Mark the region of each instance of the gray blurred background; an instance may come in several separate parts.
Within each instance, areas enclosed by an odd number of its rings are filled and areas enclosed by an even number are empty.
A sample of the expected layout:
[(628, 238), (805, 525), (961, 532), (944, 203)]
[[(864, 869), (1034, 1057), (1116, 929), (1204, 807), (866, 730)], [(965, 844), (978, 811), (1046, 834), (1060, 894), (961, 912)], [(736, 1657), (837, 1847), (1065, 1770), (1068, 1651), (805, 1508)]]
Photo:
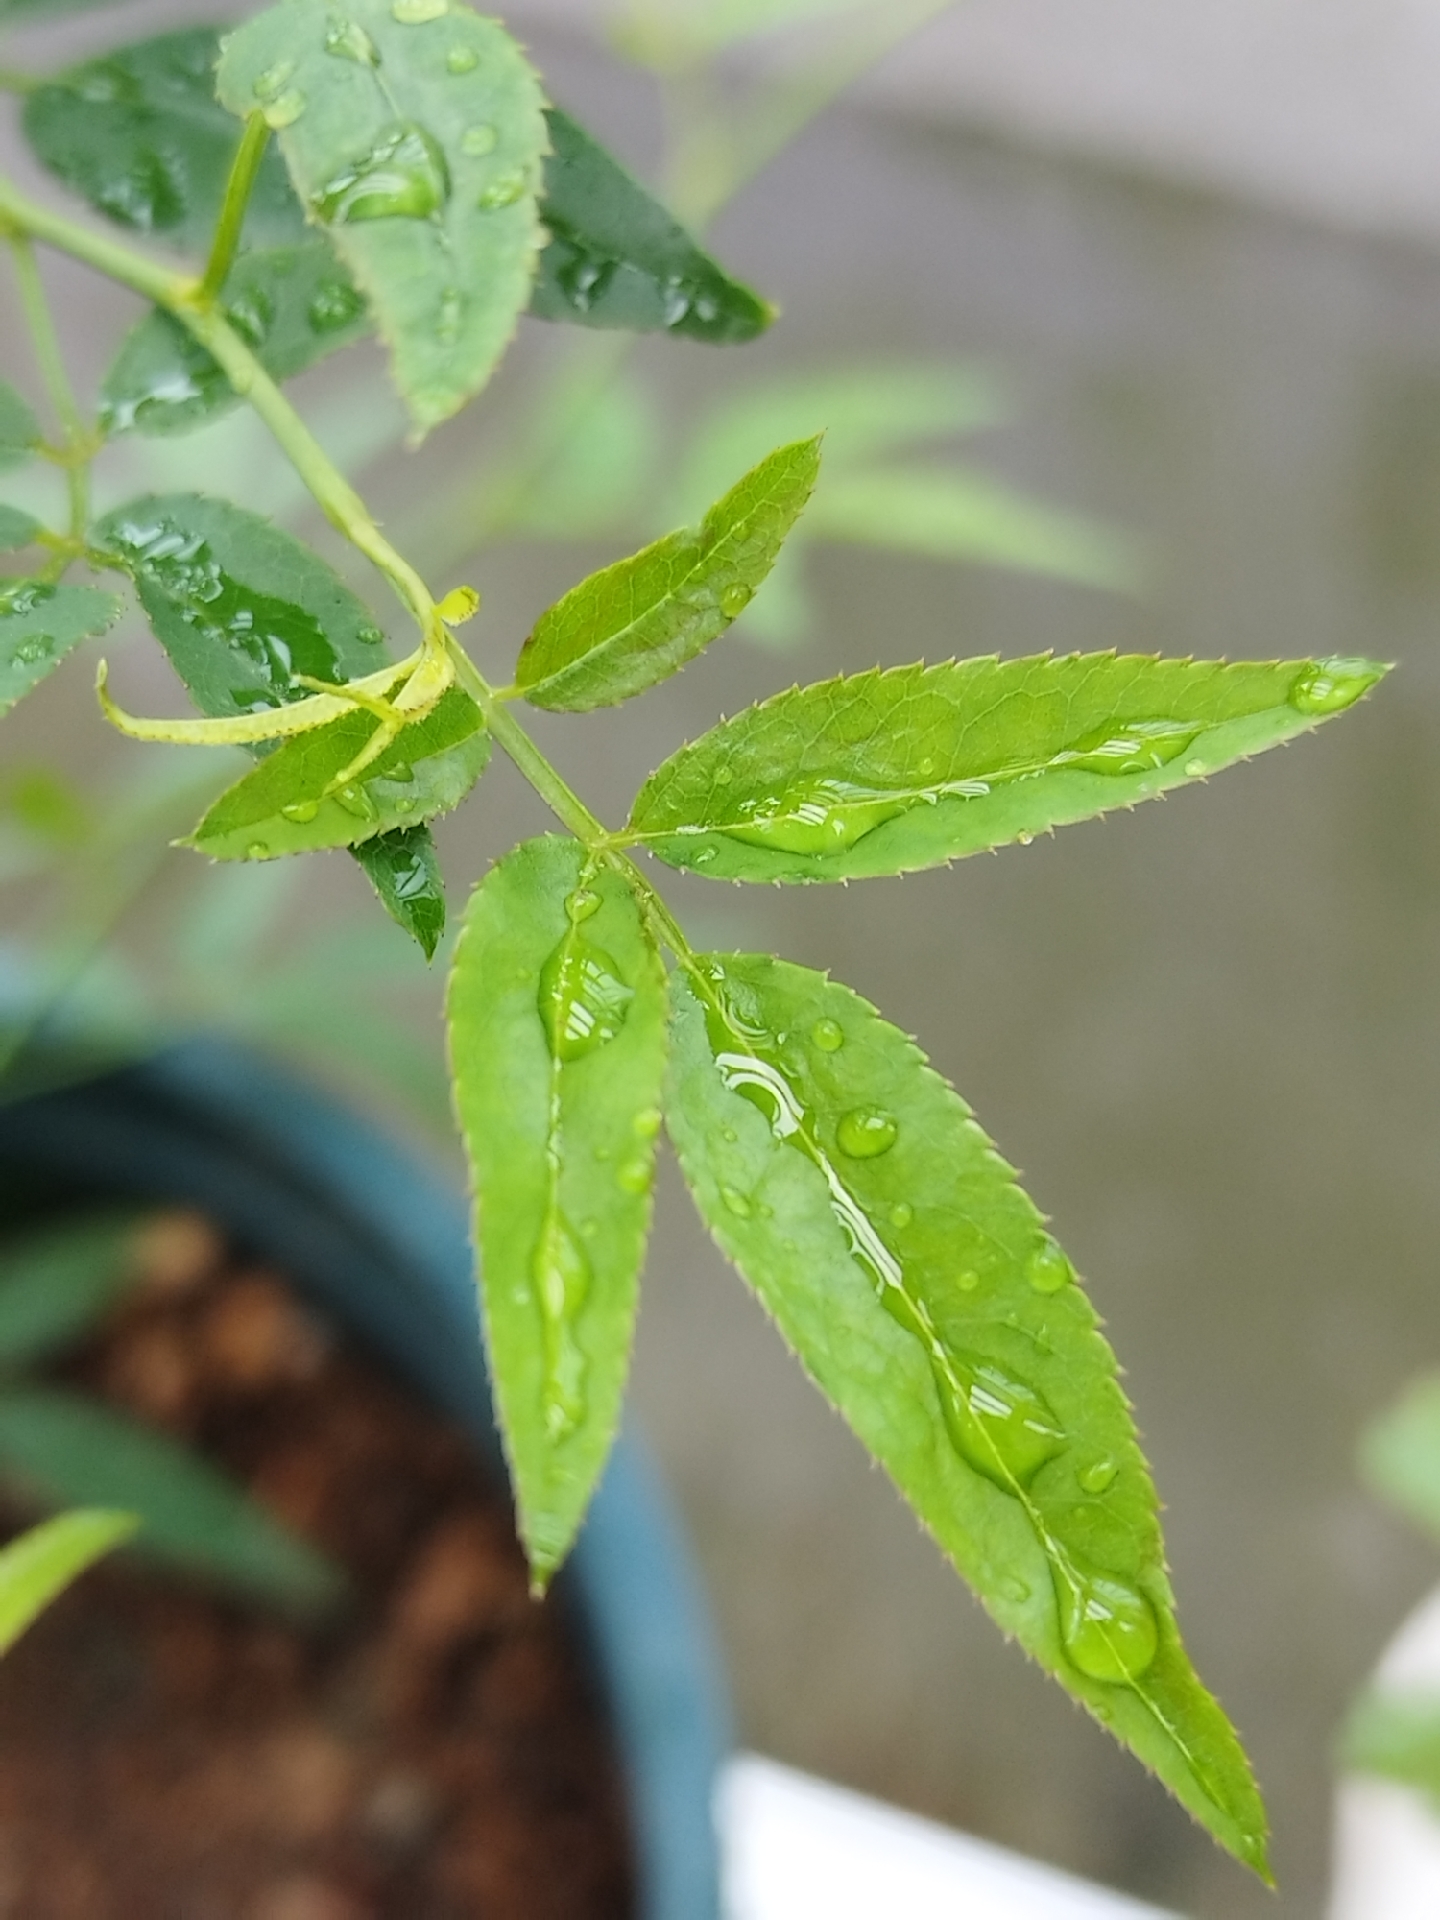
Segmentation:
[[(1335, 1723), (1393, 1626), (1437, 1574), (1436, 1557), (1363, 1494), (1352, 1466), (1357, 1431), (1417, 1369), (1440, 1362), (1440, 946), (1440, 3), (1418, 0), (975, 0), (959, 5), (807, 131), (719, 220), (716, 250), (784, 305), (784, 322), (743, 354), (651, 341), (636, 356), (666, 439), (756, 375), (876, 356), (983, 362), (1007, 377), (1013, 410), (964, 456), (1037, 495), (1132, 531), (1147, 544), (1148, 585), (1133, 595), (855, 548), (810, 551), (814, 632), (782, 649), (737, 636), (641, 703), (535, 728), (598, 812), (616, 818), (647, 768), (714, 718), (793, 680), (925, 655), (1109, 647), (1248, 656), (1375, 653), (1402, 668), (1365, 708), (1315, 738), (1158, 805), (942, 873), (837, 890), (670, 889), (697, 940), (772, 948), (833, 971), (923, 1040), (1049, 1211), (1109, 1325), (1164, 1496), (1174, 1577), (1191, 1652), (1248, 1740), (1274, 1814), (1279, 1901), (1251, 1883), (996, 1633), (795, 1366), (696, 1224), (667, 1167), (641, 1322), (634, 1403), (690, 1523), (727, 1648), (741, 1739), (768, 1752), (1211, 1920), (1321, 1911)], [(658, 152), (653, 94), (597, 37), (600, 7), (549, 3), (511, 9), (562, 100), (643, 170)], [(561, 349), (533, 324), (493, 395), (405, 466), (383, 456), (366, 481), (397, 531), (422, 546), (440, 509), (459, 507), (522, 390)], [(476, 650), (497, 669), (542, 606), (621, 545), (512, 538), (435, 563), (486, 591)], [(22, 756), (61, 753), (87, 782), (122, 763), (76, 669), (36, 695)], [(439, 837), (457, 892), (515, 837), (546, 823), (501, 765)], [(271, 966), (340, 907), (364, 917), (360, 875), (331, 855), (267, 938)], [(226, 481), (248, 505), (276, 505), (257, 438), (235, 425), (163, 475)], [(67, 328), (93, 368), (125, 303), (57, 266)], [(434, 1010), (398, 967), (374, 1046), (434, 1047)], [(128, 704), (166, 699), (164, 672), (137, 649), (125, 665)], [(334, 367), (308, 384), (338, 434), (350, 402)], [(106, 45), (119, 17), (68, 26), (65, 45)], [(756, 60), (801, 58), (789, 39)]]

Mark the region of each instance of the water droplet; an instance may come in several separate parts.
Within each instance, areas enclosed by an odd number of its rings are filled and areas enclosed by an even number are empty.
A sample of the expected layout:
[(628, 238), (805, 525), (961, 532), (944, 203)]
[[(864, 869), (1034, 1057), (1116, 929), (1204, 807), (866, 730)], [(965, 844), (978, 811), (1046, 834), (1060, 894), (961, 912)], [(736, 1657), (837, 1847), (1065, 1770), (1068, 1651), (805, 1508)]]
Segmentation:
[(572, 933), (560, 941), (541, 970), (538, 1006), (552, 1053), (564, 1062), (577, 1061), (613, 1039), (622, 1028), (634, 990), (622, 980), (618, 965), (609, 955)]
[(52, 636), (41, 631), (23, 637), (14, 647), (12, 657), (15, 662), (24, 665), (37, 664), (53, 656), (55, 642)]
[(1065, 1449), (1069, 1438), (1044, 1400), (1036, 1391), (993, 1363), (958, 1354), (934, 1358), (932, 1367), (947, 1429), (959, 1454), (977, 1471), (1009, 1493), (1026, 1485), (1044, 1464)]
[(725, 787), (733, 782), (733, 770), (727, 765), (723, 765), (717, 768), (713, 777), (715, 786)]
[(474, 48), (464, 44), (457, 44), (450, 49), (446, 56), (446, 70), (453, 75), (460, 75), (473, 71), (479, 64), (480, 56)]
[(257, 840), (250, 843), (246, 849), (246, 858), (252, 860), (266, 859), (270, 853), (269, 844), (263, 841)]
[(393, 0), (391, 11), (392, 18), (399, 24), (410, 25), (426, 24), (442, 17), (449, 11), (449, 0)]
[(1027, 1275), (1032, 1289), (1043, 1294), (1057, 1293), (1074, 1280), (1074, 1273), (1069, 1261), (1057, 1242), (1047, 1235), (1039, 1247), (1030, 1257), (1027, 1263)]
[(610, 1147), (602, 1143), (594, 1149), (594, 1159), (600, 1163), (608, 1163), (613, 1156)]
[(743, 1193), (732, 1186), (722, 1186), (721, 1191), (721, 1198), (726, 1208), (738, 1218), (745, 1219), (750, 1218), (753, 1210), (750, 1199)]
[(324, 35), (324, 51), (330, 55), (374, 68), (380, 64), (379, 51), (367, 31), (358, 23), (333, 16)]
[(454, 345), (460, 334), (465, 310), (465, 300), (458, 288), (450, 287), (443, 291), (440, 299), (435, 327), (435, 336), (442, 345)]
[(749, 604), (753, 596), (753, 590), (748, 586), (737, 582), (724, 588), (720, 595), (720, 607), (723, 614), (730, 620), (739, 616)]
[(1109, 724), (1086, 735), (1052, 757), (1048, 764), (1051, 769), (1082, 771), (1110, 775), (1131, 775), (1162, 768), (1186, 752), (1203, 729), (1196, 724), (1167, 717)]
[(266, 123), (272, 130), (282, 131), (296, 123), (302, 116), (308, 104), (306, 95), (299, 88), (292, 88), (280, 94), (277, 98), (263, 106), (261, 110)]
[(413, 798), (406, 796), (401, 796), (394, 801), (394, 811), (399, 815), (405, 815), (413, 811), (417, 803)]
[(697, 868), (711, 864), (717, 856), (717, 850), (712, 847), (699, 850), (693, 857), (692, 865)]
[(586, 1413), (585, 1383), (588, 1364), (574, 1337), (574, 1322), (590, 1293), (591, 1273), (589, 1259), (561, 1213), (551, 1209), (532, 1258), (531, 1269), (541, 1311), (545, 1370), (543, 1395), (546, 1430), (551, 1442), (561, 1440), (579, 1425)]
[(658, 1137), (662, 1123), (662, 1114), (658, 1108), (646, 1108), (637, 1113), (633, 1122), (633, 1130), (636, 1136), (643, 1140), (653, 1140)]
[(478, 158), (486, 156), (494, 151), (498, 143), (498, 130), (490, 123), (479, 123), (467, 129), (461, 136), (460, 145), (462, 152), (468, 156)]
[(616, 1175), (617, 1182), (624, 1191), (637, 1195), (647, 1193), (651, 1182), (651, 1165), (647, 1158), (636, 1158), (622, 1164)]
[(1357, 658), (1330, 658), (1311, 664), (1298, 675), (1288, 694), (1289, 703), (1303, 715), (1324, 716), (1340, 712), (1352, 705), (1382, 678), (1383, 670), (1370, 661)]
[(359, 819), (370, 820), (379, 816), (374, 800), (363, 784), (350, 784), (341, 788), (331, 796), (342, 809)]
[(527, 183), (524, 173), (513, 171), (500, 176), (483, 190), (478, 197), (477, 206), (484, 211), (500, 210), (516, 203), (526, 192)]
[(295, 60), (287, 59), (275, 63), (263, 71), (253, 82), (252, 91), (253, 97), (262, 104), (275, 100), (282, 94), (296, 70)]
[(598, 892), (586, 886), (580, 886), (567, 895), (564, 904), (565, 912), (572, 923), (578, 925), (592, 918), (601, 906), (601, 898)]
[(1026, 831), (1021, 831), (1016, 835), (1018, 843), (1021, 847), (1028, 847), (1032, 845), (1035, 837), (1033, 833)]
[(299, 824), (307, 824), (316, 818), (321, 807), (318, 800), (309, 799), (285, 804), (279, 810), (284, 819)]
[(368, 646), (379, 644), (385, 637), (383, 633), (378, 627), (368, 625), (358, 628), (355, 635), (357, 641)]
[[(364, 301), (357, 289), (342, 280), (324, 282), (316, 291), (308, 307), (307, 314), (311, 328), (318, 333), (331, 333), (345, 328), (364, 311)], [(383, 636), (376, 628), (364, 628), (356, 637), (368, 643), (378, 642)]]
[(891, 1209), (889, 1216), (890, 1223), (895, 1229), (903, 1230), (913, 1223), (914, 1215), (914, 1209), (909, 1203), (904, 1201), (896, 1203)]
[(275, 317), (274, 303), (265, 291), (258, 286), (246, 290), (227, 306), (226, 313), (231, 324), (252, 347), (260, 347), (267, 338)]
[(576, 250), (571, 252), (556, 269), (556, 278), (569, 303), (579, 312), (586, 313), (602, 299), (614, 280), (619, 263), (611, 258)]
[(850, 849), (867, 833), (909, 809), (912, 798), (880, 793), (842, 781), (825, 779), (800, 786), (742, 807), (743, 819), (724, 829), (729, 836), (745, 844), (797, 854), (836, 854)]
[(429, 133), (412, 123), (398, 123), (385, 131), (367, 153), (349, 163), (327, 181), (311, 203), (321, 220), (334, 223), (351, 223), (391, 217), (426, 219), (441, 211), (450, 193), (449, 175), (442, 150)]
[(1206, 771), (1205, 762), (1199, 758), (1193, 758), (1185, 763), (1184, 772), (1187, 777), (1193, 779), (1201, 777)]
[(961, 1271), (957, 1277), (957, 1284), (962, 1292), (975, 1292), (980, 1286), (980, 1275), (974, 1269), (966, 1269)]
[(25, 615), (54, 599), (56, 590), (53, 586), (39, 582), (23, 581), (17, 584), (0, 589), (0, 616)]
[(1110, 1575), (1077, 1573), (1072, 1581), (1057, 1568), (1055, 1576), (1060, 1605), (1062, 1637), (1071, 1661), (1081, 1672), (1094, 1679), (1113, 1684), (1130, 1684), (1139, 1679), (1152, 1663), (1158, 1649), (1158, 1627), (1151, 1604), (1131, 1585)]
[(1021, 1603), (1030, 1598), (1032, 1590), (1028, 1583), (1016, 1575), (1008, 1575), (1000, 1576), (997, 1584), (1003, 1597), (1015, 1603)]
[(828, 1018), (821, 1018), (811, 1029), (811, 1040), (820, 1051), (827, 1053), (835, 1053), (843, 1047), (845, 1038), (843, 1029), (838, 1022)]
[(1079, 1484), (1085, 1492), (1097, 1495), (1106, 1491), (1115, 1481), (1119, 1472), (1118, 1463), (1107, 1455), (1087, 1465), (1078, 1475)]
[(853, 1109), (845, 1114), (838, 1123), (836, 1137), (839, 1148), (852, 1159), (874, 1159), (888, 1151), (895, 1145), (899, 1129), (895, 1117), (881, 1108), (865, 1106)]

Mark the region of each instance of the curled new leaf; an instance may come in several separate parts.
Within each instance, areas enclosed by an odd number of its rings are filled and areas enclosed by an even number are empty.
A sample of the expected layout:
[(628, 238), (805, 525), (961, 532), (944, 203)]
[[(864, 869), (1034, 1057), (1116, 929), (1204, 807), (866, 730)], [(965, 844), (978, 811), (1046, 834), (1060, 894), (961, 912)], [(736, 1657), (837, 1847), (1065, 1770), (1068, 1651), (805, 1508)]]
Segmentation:
[(48, 675), (81, 640), (101, 635), (112, 627), (124, 609), (117, 597), (97, 590), (22, 579), (7, 581), (0, 588), (0, 715), (5, 712)]
[(1225, 1716), (1194, 1675), (1176, 1628), (1152, 1484), (1096, 1317), (1065, 1256), (965, 1105), (907, 1038), (852, 992), (807, 969), (755, 955), (710, 955), (677, 978), (668, 1120), (688, 1183), (711, 1230), (756, 1291), (811, 1374), (885, 1469), (1000, 1624), (1155, 1771), (1200, 1820), (1240, 1857), (1264, 1872), (1265, 1818), (1243, 1754)]
[(1104, 655), (1001, 661), (991, 658), (872, 671), (782, 693), (720, 725), (668, 760), (643, 786), (631, 814), (630, 833), (662, 860), (716, 879), (826, 881), (901, 873), (928, 867), (1144, 800), (1293, 737), (1354, 704), (1387, 670), (1365, 659), (1229, 664)]
[(525, 843), (495, 867), (471, 899), (455, 954), (447, 1006), (456, 1105), (474, 1179), (485, 1323), (494, 1384), (532, 1576), (542, 1586), (565, 1557), (601, 1471), (618, 1423), (633, 1330), (639, 1271), (646, 1239), (665, 1050), (665, 977), (627, 882), (609, 868), (594, 866), (576, 841), (547, 837)]

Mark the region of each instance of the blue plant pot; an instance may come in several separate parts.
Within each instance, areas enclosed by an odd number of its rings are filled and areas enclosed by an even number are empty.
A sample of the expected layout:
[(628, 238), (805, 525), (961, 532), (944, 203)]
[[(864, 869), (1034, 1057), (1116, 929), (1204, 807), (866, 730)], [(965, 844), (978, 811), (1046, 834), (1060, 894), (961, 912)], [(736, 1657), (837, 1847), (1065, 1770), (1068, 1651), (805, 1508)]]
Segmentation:
[[(436, 1406), (460, 1420), (495, 1471), (502, 1467), (480, 1343), (465, 1207), (454, 1193), (380, 1131), (255, 1053), (209, 1038), (186, 1043), (140, 1064), (0, 1107), (0, 1210), (12, 1217), (95, 1195), (198, 1207), (239, 1243), (282, 1269), (302, 1291)], [(561, 1584), (585, 1634), (626, 1774), (642, 1920), (719, 1920), (719, 1871), (711, 1808), (716, 1772), (725, 1750), (725, 1723), (716, 1657), (696, 1580), (659, 1486), (640, 1446), (622, 1436)]]

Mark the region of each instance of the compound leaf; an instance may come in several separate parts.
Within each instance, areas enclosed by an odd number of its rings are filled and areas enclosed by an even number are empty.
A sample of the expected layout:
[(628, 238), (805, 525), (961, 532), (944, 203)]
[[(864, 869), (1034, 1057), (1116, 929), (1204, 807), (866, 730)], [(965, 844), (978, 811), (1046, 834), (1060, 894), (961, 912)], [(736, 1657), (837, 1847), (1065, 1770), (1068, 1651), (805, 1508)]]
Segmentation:
[(0, 381), (0, 468), (8, 468), (26, 459), (40, 443), (43, 437), (39, 423), (32, 409), (16, 389), (7, 382)]
[(42, 531), (40, 523), (22, 510), (0, 504), (0, 552), (12, 552), (31, 544)]
[(706, 515), (698, 529), (678, 531), (583, 581), (542, 617), (520, 651), (516, 681), (533, 705), (580, 712), (623, 700), (670, 676), (721, 634), (744, 609), (772, 567), (788, 533), (811, 495), (819, 471), (819, 437), (777, 449), (736, 484)]
[[(149, 233), (185, 251), (203, 252), (210, 240), (239, 136), (235, 123), (214, 97), (217, 38), (213, 28), (199, 27), (159, 35), (65, 70), (27, 96), (23, 114), (23, 129), (38, 160), (101, 213), (124, 227)], [(247, 211), (246, 234), (253, 243), (275, 245), (304, 239), (304, 219), (277, 153), (264, 156)]]
[(102, 1218), (40, 1230), (0, 1250), (0, 1371), (13, 1372), (61, 1349), (87, 1330), (124, 1291), (133, 1277), (132, 1245), (134, 1220)]
[(7, 1651), (40, 1614), (89, 1567), (131, 1536), (139, 1523), (134, 1514), (101, 1510), (78, 1510), (41, 1523), (0, 1548), (0, 1655)]
[(171, 1439), (82, 1396), (60, 1389), (27, 1386), (0, 1391), (0, 1474), (43, 1503), (100, 1505), (131, 1511), (142, 1523), (136, 1551), (254, 1599), (298, 1613), (315, 1613), (335, 1603), (345, 1591), (344, 1575), (328, 1558), (269, 1515), (225, 1474)]
[(336, 787), (337, 778), (361, 755), (380, 724), (376, 716), (361, 709), (283, 743), (213, 803), (187, 842), (198, 851), (219, 860), (262, 859), (332, 847), (354, 846), (380, 833), (416, 826), (458, 805), (484, 770), (491, 744), (479, 709), (465, 692), (452, 686), (430, 713), (409, 723), (395, 740), (351, 781)]
[(565, 1557), (606, 1459), (620, 1413), (646, 1238), (665, 1053), (665, 977), (628, 884), (609, 868), (596, 868), (576, 841), (549, 836), (525, 843), (496, 866), (472, 896), (457, 945), (448, 995), (449, 1046), (457, 1109), (475, 1186), (483, 1303), (491, 1368), (532, 1577), (542, 1587)]
[(1176, 1629), (1154, 1493), (1110, 1352), (1069, 1262), (963, 1102), (906, 1037), (851, 991), (801, 966), (744, 954), (703, 956), (674, 983), (673, 1061), (666, 1113), (685, 1175), (710, 1230), (756, 1291), (809, 1372), (881, 1464), (1002, 1627), (1141, 1757), (1228, 1848), (1265, 1872), (1264, 1812), (1236, 1737), (1192, 1670)]
[(385, 831), (351, 849), (388, 914), (420, 947), (427, 961), (432, 960), (445, 930), (447, 915), (446, 893), (435, 847), (429, 829), (423, 825)]
[(543, 217), (552, 237), (542, 254), (529, 310), (539, 318), (641, 332), (662, 330), (714, 344), (751, 341), (771, 323), (776, 312), (752, 290), (729, 276), (622, 166), (567, 115), (552, 107), (547, 114), (552, 152), (545, 164)]
[(106, 632), (124, 612), (121, 600), (100, 590), (21, 579), (0, 586), (0, 715), (6, 712), (48, 675), (78, 643)]
[(354, 0), (342, 21), (326, 0), (284, 0), (244, 24), (224, 45), (217, 81), (221, 102), (241, 118), (260, 107), (276, 130), (298, 194), (327, 231), (358, 285), (392, 354), (396, 382), (421, 432), (449, 416), (485, 384), (529, 299), (542, 236), (537, 200), (548, 139), (539, 82), (514, 39), (495, 21), (443, 0)]
[(719, 879), (828, 881), (918, 870), (1146, 799), (1295, 736), (1354, 704), (1387, 670), (1364, 659), (1227, 664), (1101, 654), (1000, 661), (994, 658), (876, 670), (783, 693), (724, 722), (667, 761), (642, 787), (629, 823), (634, 836), (665, 862)]

